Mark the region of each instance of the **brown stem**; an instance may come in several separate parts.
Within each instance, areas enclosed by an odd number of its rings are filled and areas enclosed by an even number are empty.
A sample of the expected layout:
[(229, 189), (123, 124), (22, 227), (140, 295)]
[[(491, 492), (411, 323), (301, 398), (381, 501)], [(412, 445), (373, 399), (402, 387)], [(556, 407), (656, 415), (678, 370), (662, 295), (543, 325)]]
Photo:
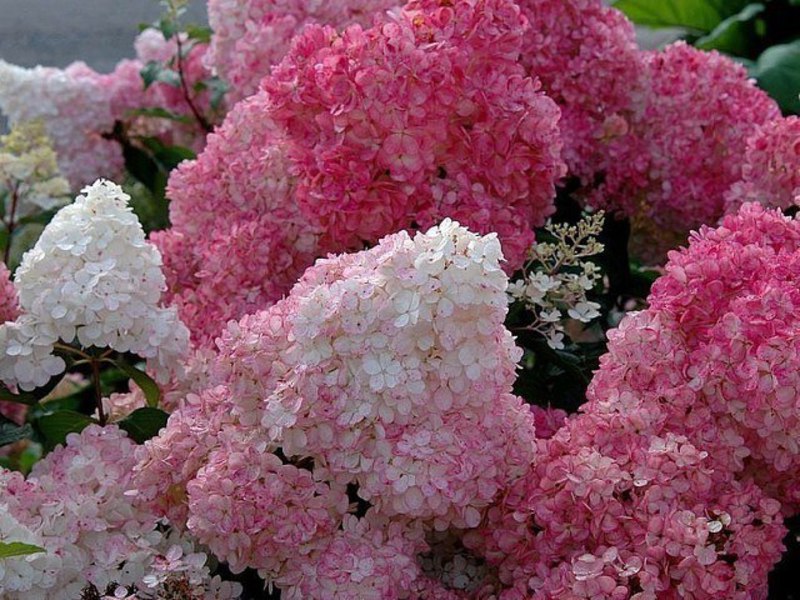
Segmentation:
[(106, 424), (107, 420), (102, 403), (102, 393), (100, 379), (100, 360), (94, 357), (92, 357), (90, 361), (92, 372), (92, 377), (94, 385), (96, 403), (99, 417), (99, 423), (102, 427)]
[(8, 266), (10, 255), (12, 237), (15, 227), (15, 215), (19, 199), (19, 182), (13, 186), (12, 197), (12, 201), (10, 211), (6, 225), (8, 232), (8, 237), (4, 253), (4, 263)]
[(186, 101), (195, 118), (201, 127), (206, 133), (210, 133), (213, 128), (197, 108), (192, 100), (188, 87), (184, 73), (183, 62), (183, 47), (179, 32), (175, 36), (177, 47), (177, 69), (182, 90)]

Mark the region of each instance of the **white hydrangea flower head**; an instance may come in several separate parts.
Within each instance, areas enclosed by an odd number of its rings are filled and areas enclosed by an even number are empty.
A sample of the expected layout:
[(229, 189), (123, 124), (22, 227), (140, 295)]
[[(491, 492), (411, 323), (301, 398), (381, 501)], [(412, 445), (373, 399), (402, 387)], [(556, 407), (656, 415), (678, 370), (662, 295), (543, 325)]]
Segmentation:
[(166, 288), (160, 252), (145, 239), (144, 231), (128, 204), (130, 198), (115, 183), (99, 180), (86, 188), (73, 204), (60, 210), (45, 229), (34, 248), (26, 253), (16, 273), (15, 282), (23, 315), (17, 321), (0, 326), (0, 377), (7, 385), (18, 385), (25, 390), (33, 389), (65, 368), (62, 360), (52, 355), (53, 344), (60, 339), (68, 344), (76, 340), (84, 347), (108, 348), (121, 352), (131, 352), (146, 359), (158, 378), (166, 380), (188, 350), (188, 331), (178, 318), (176, 309), (159, 307), (161, 295)]

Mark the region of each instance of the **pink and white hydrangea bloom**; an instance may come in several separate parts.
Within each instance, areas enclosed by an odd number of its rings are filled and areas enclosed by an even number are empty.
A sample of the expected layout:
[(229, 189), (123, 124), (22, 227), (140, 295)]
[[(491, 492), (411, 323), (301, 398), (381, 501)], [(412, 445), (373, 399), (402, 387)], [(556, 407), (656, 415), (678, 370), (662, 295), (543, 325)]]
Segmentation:
[[(220, 356), (212, 367), (212, 388), (188, 396), (158, 437), (146, 442), (136, 474), (141, 501), (180, 523), (238, 569), (249, 566), (296, 591), (308, 589), (297, 572), (323, 568), (329, 544), (358, 553), (375, 551), (336, 531), (349, 511), (346, 489), (370, 506), (368, 516), (392, 523), (406, 522), (437, 529), (477, 527), (484, 511), (509, 482), (527, 470), (534, 453), (534, 416), (511, 391), (519, 352), (505, 326), (507, 278), (501, 267), (502, 253), (496, 235), (479, 236), (448, 220), (424, 233), (391, 235), (368, 251), (321, 260), (304, 275), (286, 299), (229, 327), (219, 341)], [(286, 514), (265, 512), (263, 503), (276, 491), (288, 504)], [(363, 573), (363, 593), (370, 595), (371, 575)]]
[(158, 582), (164, 579), (164, 572), (185, 576), (199, 598), (206, 600), (231, 600), (240, 594), (240, 586), (223, 585), (209, 576), (205, 555), (196, 551), (192, 542), (173, 533), (164, 533), (158, 516), (131, 503), (131, 483), (135, 445), (125, 434), (114, 426), (101, 427), (92, 425), (79, 434), (69, 434), (65, 446), (60, 446), (36, 464), (27, 481), (18, 473), (1, 470), (0, 530), (3, 540), (18, 541), (38, 546), (45, 551), (26, 556), (3, 559), (0, 569), (0, 587), (8, 600), (75, 600), (89, 582), (104, 591), (108, 584), (135, 585), (140, 589), (140, 599), (153, 598)]
[(231, 104), (255, 93), (261, 80), (268, 74), (273, 66), (279, 64), (289, 49), (293, 39), (309, 24), (327, 25), (340, 30), (354, 23), (368, 27), (374, 18), (388, 9), (403, 3), (396, 0), (339, 0), (335, 2), (316, 0), (209, 0), (208, 5), (209, 23), (213, 31), (210, 49), (205, 61), (230, 87), (228, 94)]
[[(277, 302), (315, 258), (333, 252), (360, 249), (395, 231), (425, 229), (448, 216), (481, 233), (497, 232), (510, 272), (521, 265), (533, 239), (533, 229), (554, 212), (555, 182), (565, 173), (558, 130), (559, 109), (517, 62), (527, 22), (510, 0), (440, 2), (413, 2), (377, 20), (372, 28), (350, 27), (340, 35), (331, 27), (310, 26), (298, 37), (282, 63), (264, 80), (261, 91), (236, 105), (197, 160), (182, 164), (170, 177), (172, 231), (155, 237), (165, 253), (176, 300), (198, 343), (208, 345), (229, 320)], [(227, 240), (234, 250), (220, 253), (218, 241), (205, 243), (194, 234), (200, 231), (207, 240)]]

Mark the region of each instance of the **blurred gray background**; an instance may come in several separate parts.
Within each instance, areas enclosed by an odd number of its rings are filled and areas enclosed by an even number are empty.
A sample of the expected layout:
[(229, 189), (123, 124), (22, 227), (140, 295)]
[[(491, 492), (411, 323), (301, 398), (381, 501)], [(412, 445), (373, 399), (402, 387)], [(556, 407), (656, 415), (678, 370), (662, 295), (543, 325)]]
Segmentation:
[[(99, 72), (110, 72), (121, 58), (133, 57), (132, 43), (138, 31), (138, 24), (156, 21), (163, 10), (158, 0), (0, 0), (0, 58), (12, 63), (28, 67), (38, 65), (63, 67), (76, 60), (82, 60)], [(206, 0), (190, 0), (189, 9), (184, 19), (185, 23), (206, 23)]]

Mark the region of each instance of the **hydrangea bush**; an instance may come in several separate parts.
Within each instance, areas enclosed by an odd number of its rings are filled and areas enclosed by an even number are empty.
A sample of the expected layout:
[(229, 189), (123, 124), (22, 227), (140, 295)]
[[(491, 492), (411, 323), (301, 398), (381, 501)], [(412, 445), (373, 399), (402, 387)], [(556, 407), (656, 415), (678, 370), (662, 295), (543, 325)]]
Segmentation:
[(788, 114), (730, 58), (678, 42), (659, 50), (641, 50), (626, 15), (600, 0), (269, 0), (208, 0), (210, 29), (183, 24), (184, 1), (168, 0), (161, 20), (138, 35), (131, 57), (103, 75), (78, 62), (63, 70), (0, 63), (0, 107), (15, 129), (0, 140), (0, 211), (4, 259), (0, 267), (0, 597), (11, 600), (458, 599), (729, 599), (790, 598), (800, 514), (800, 287), (800, 120)]

